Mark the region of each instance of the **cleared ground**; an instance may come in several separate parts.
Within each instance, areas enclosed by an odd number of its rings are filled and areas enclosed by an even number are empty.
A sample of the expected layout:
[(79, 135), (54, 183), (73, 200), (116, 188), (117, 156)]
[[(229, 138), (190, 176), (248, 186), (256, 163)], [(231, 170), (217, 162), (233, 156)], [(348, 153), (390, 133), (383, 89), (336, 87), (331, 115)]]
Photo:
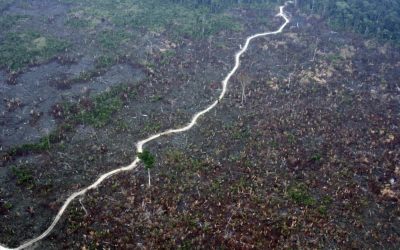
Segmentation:
[[(152, 172), (152, 188), (147, 188), (147, 174), (143, 168), (133, 173), (116, 176), (72, 206), (54, 233), (40, 243), (39, 248), (187, 248), (203, 247), (256, 248), (352, 247), (395, 248), (399, 246), (399, 196), (400, 160), (399, 139), (400, 58), (398, 48), (351, 34), (335, 33), (316, 17), (306, 17), (289, 7), (293, 22), (282, 35), (256, 40), (244, 57), (239, 71), (231, 85), (227, 98), (193, 130), (185, 134), (163, 138), (151, 144), (148, 149), (156, 156), (156, 167)], [(262, 8), (235, 8), (219, 14), (198, 12), (178, 6), (157, 9), (157, 5), (142, 5), (144, 1), (111, 3), (107, 1), (36, 1), (11, 1), (2, 11), (2, 28), (0, 32), (1, 90), (4, 102), (1, 106), (1, 128), (2, 162), (0, 170), (0, 190), (1, 212), (0, 242), (12, 247), (41, 233), (49, 224), (65, 197), (96, 179), (100, 174), (134, 160), (134, 142), (153, 133), (186, 123), (193, 113), (203, 108), (218, 96), (221, 80), (233, 64), (233, 56), (247, 35), (277, 29), (283, 20), (274, 16), (278, 11), (271, 6)], [(162, 18), (144, 18), (152, 11), (166, 16)], [(12, 55), (21, 55), (15, 63)]]

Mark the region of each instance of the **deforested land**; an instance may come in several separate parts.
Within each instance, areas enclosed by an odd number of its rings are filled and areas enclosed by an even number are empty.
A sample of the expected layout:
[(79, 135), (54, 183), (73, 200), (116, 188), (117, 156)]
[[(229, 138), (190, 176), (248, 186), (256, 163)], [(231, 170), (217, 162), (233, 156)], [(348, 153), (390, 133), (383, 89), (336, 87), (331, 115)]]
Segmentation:
[(159, 137), (144, 145), (145, 151), (137, 155), (136, 142), (170, 129), (186, 126), (194, 115), (217, 101), (224, 87), (220, 84), (235, 65), (235, 54), (244, 47), (247, 36), (278, 30), (286, 20), (278, 14), (284, 2), (271, 0), (221, 1), (179, 0), (0, 0), (0, 245), (12, 248), (37, 237), (50, 226), (59, 210), (70, 195), (89, 186), (105, 173), (130, 164), (139, 156), (140, 164), (132, 170), (114, 175), (71, 202), (50, 234), (33, 245), (38, 249), (311, 249), (399, 249), (400, 243), (400, 3), (388, 0), (300, 1), (285, 4), (284, 13), (291, 20), (280, 33), (254, 38), (240, 58), (240, 65), (228, 83), (225, 96), (188, 131)]

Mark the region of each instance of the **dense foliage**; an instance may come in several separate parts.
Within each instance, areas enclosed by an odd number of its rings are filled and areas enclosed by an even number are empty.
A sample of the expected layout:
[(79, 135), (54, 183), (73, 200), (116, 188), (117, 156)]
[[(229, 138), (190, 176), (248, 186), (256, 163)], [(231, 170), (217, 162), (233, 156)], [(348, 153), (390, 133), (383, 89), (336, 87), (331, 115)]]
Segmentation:
[[(342, 0), (338, 1), (326, 0), (295, 0), (296, 5), (304, 11), (320, 15), (328, 20), (330, 24), (336, 28), (353, 30), (365, 35), (390, 40), (400, 41), (400, 1), (388, 0)], [(207, 6), (213, 11), (219, 11), (229, 6), (237, 4), (253, 5), (256, 4), (275, 4), (284, 2), (277, 0), (169, 0), (176, 3), (189, 4), (196, 6)]]
[(177, 3), (195, 6), (196, 7), (205, 6), (211, 9), (212, 12), (217, 12), (222, 10), (225, 8), (235, 5), (243, 4), (247, 5), (252, 4), (252, 5), (257, 4), (276, 4), (281, 2), (283, 1), (277, 0), (169, 0), (175, 3)]
[(297, 0), (297, 5), (307, 11), (319, 14), (327, 18), (332, 25), (339, 28), (352, 29), (360, 33), (370, 36), (391, 40), (400, 41), (400, 2), (391, 0), (375, 0), (371, 1), (365, 0), (343, 0), (339, 1), (323, 0)]
[(139, 153), (138, 154), (139, 159), (144, 163), (146, 169), (150, 169), (154, 166), (155, 160), (154, 154), (153, 156), (148, 150), (144, 150), (143, 152)]

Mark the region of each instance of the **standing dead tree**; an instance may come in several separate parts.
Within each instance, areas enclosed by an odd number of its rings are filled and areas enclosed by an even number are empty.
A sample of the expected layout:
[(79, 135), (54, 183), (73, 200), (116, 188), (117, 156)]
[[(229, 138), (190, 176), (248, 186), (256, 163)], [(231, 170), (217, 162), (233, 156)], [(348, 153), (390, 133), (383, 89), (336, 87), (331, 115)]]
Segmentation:
[(248, 84), (251, 80), (251, 78), (249, 76), (242, 73), (241, 72), (238, 76), (238, 81), (240, 82), (242, 90), (241, 99), (241, 106), (243, 106), (246, 101), (246, 88)]

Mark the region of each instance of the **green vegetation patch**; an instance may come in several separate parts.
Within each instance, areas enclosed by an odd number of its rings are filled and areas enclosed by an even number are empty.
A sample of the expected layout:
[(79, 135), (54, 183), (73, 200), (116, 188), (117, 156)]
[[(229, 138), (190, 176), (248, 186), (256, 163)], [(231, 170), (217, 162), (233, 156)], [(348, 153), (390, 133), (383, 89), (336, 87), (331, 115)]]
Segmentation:
[(75, 119), (81, 123), (88, 124), (92, 125), (96, 127), (102, 127), (108, 123), (111, 119), (112, 115), (117, 111), (122, 108), (123, 104), (120, 98), (115, 96), (111, 97), (110, 98), (109, 93), (105, 93), (94, 98), (92, 106), (89, 108), (82, 109), (77, 115), (76, 113)]
[(208, 37), (217, 33), (224, 30), (227, 31), (238, 31), (242, 29), (242, 26), (234, 20), (231, 16), (224, 14), (213, 14), (209, 12), (205, 8), (201, 8), (203, 9), (192, 10), (184, 15), (180, 15), (176, 16), (176, 20), (174, 20), (173, 27), (174, 34), (178, 36), (183, 36), (191, 38), (195, 38), (199, 39)]
[(143, 152), (139, 153), (138, 152), (138, 157), (144, 164), (146, 169), (152, 169), (150, 168), (154, 167), (155, 161), (155, 156), (151, 154), (148, 150), (144, 150)]
[(12, 172), (17, 181), (17, 185), (25, 186), (29, 188), (32, 188), (34, 184), (34, 179), (31, 172), (27, 169), (23, 167), (17, 167), (13, 166), (11, 169)]
[(71, 125), (67, 124), (66, 124), (59, 126), (59, 128), (48, 135), (43, 137), (36, 143), (29, 143), (20, 145), (13, 148), (8, 151), (8, 156), (25, 155), (31, 153), (39, 153), (45, 151), (50, 150), (51, 146), (51, 144), (54, 144), (60, 142), (64, 137), (65, 132), (68, 132), (72, 130)]
[(8, 30), (9, 29), (25, 21), (29, 20), (29, 16), (23, 15), (3, 15), (1, 16), (0, 17), (0, 27), (2, 27), (2, 31)]
[(20, 146), (18, 146), (10, 150), (9, 154), (12, 155), (22, 155), (33, 152), (42, 152), (50, 149), (50, 137), (48, 136), (41, 138), (39, 142), (38, 143), (34, 143), (24, 144)]
[(136, 95), (136, 91), (130, 86), (123, 84), (121, 86), (115, 87), (109, 91), (98, 95), (79, 104), (65, 103), (62, 106), (62, 111), (64, 118), (63, 123), (54, 131), (48, 135), (43, 137), (36, 143), (30, 143), (21, 145), (13, 148), (8, 151), (6, 155), (10, 156), (25, 155), (31, 153), (40, 153), (51, 149), (51, 145), (59, 142), (65, 139), (67, 133), (72, 132), (76, 124), (83, 123), (92, 125), (96, 127), (102, 127), (111, 121), (113, 114), (117, 111), (122, 108), (123, 104), (121, 97), (128, 98), (132, 98)]
[(65, 25), (75, 29), (92, 28), (94, 27), (94, 24), (89, 21), (90, 20), (75, 18), (68, 18), (65, 24)]
[(160, 63), (164, 65), (165, 65), (169, 64), (172, 58), (175, 57), (176, 53), (174, 50), (167, 50), (161, 53), (161, 59)]
[(309, 190), (305, 184), (301, 183), (290, 186), (287, 192), (288, 197), (296, 203), (300, 205), (305, 206), (312, 207), (318, 214), (322, 216), (326, 216), (327, 215), (329, 210), (332, 205), (333, 201), (332, 197), (328, 195), (323, 195), (322, 197), (316, 198), (312, 195), (311, 195)]
[(30, 64), (36, 64), (50, 59), (59, 53), (65, 50), (68, 46), (66, 42), (50, 37), (46, 37), (34, 32), (27, 32), (25, 33), (8, 33), (0, 42), (0, 67), (5, 67), (11, 71), (19, 71)]
[(16, 0), (1, 0), (0, 3), (0, 10), (2, 10), (15, 1)]
[(112, 29), (114, 30), (105, 30), (101, 32), (97, 35), (97, 40), (102, 49), (106, 51), (113, 51), (121, 47), (121, 45), (125, 44), (131, 40), (132, 38), (133, 40), (133, 35), (127, 32), (116, 30)]
[[(81, 26), (84, 28), (88, 26), (87, 22), (96, 24), (101, 22), (106, 21), (114, 25), (113, 30), (132, 29), (132, 30), (143, 29), (157, 32), (170, 31), (170, 34), (177, 36), (187, 36), (193, 38), (203, 38), (223, 30), (231, 31), (241, 29), (240, 23), (235, 22), (231, 16), (221, 13), (215, 13), (209, 8), (205, 6), (194, 7), (190, 4), (159, 0), (134, 1), (130, 0), (109, 1), (101, 0), (85, 0), (79, 3), (81, 6), (73, 10), (70, 14), (75, 20), (70, 21), (71, 25), (77, 27)], [(81, 20), (84, 16), (86, 21)]]
[(63, 108), (65, 113), (64, 118), (66, 123), (71, 124), (75, 124), (80, 123), (93, 125), (95, 127), (102, 127), (111, 121), (113, 114), (115, 113), (123, 107), (123, 100), (120, 98), (133, 98), (136, 96), (136, 92), (134, 88), (126, 84), (121, 84), (120, 86), (114, 87), (109, 91), (100, 94), (92, 98), (84, 100), (78, 104), (64, 103)]
[(291, 186), (288, 190), (288, 195), (292, 200), (301, 205), (310, 206), (315, 205), (316, 203), (316, 199), (311, 196), (307, 188), (304, 184), (299, 184), (297, 185)]
[(114, 56), (102, 55), (95, 59), (95, 63), (96, 69), (103, 69), (108, 68), (115, 64), (118, 60), (119, 59)]
[(398, 43), (400, 40), (400, 5), (399, 1), (387, 0), (376, 1), (356, 0), (337, 1), (325, 0), (318, 1), (310, 0), (303, 0), (302, 2), (298, 1), (298, 4), (303, 10), (321, 15), (327, 18), (334, 28), (352, 30), (368, 36), (395, 41)]
[(322, 215), (327, 215), (329, 207), (330, 207), (333, 202), (333, 199), (329, 196), (324, 196), (320, 201), (320, 203), (317, 209), (318, 212)]
[(321, 162), (323, 158), (322, 157), (321, 153), (316, 153), (312, 155), (310, 159), (312, 162), (319, 163)]

